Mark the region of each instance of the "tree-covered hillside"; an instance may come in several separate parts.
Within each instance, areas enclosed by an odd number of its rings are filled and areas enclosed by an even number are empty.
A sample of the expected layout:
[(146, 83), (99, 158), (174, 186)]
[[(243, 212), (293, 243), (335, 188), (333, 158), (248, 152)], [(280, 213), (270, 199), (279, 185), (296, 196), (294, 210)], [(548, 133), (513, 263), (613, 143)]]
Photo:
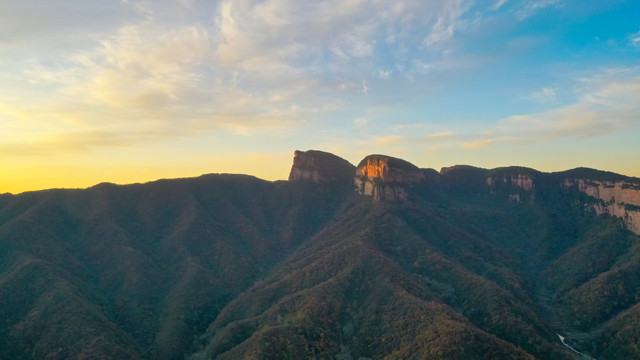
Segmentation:
[[(269, 182), (243, 175), (215, 175), (122, 186), (104, 183), (85, 190), (52, 190), (0, 196), (0, 359), (394, 359), (571, 359), (580, 357), (559, 341), (560, 333), (572, 347), (597, 359), (640, 359), (640, 309), (640, 237), (625, 229), (621, 218), (595, 214), (588, 205), (592, 199), (573, 188), (561, 187), (563, 174), (546, 174), (523, 168), (482, 169), (460, 166), (441, 171), (424, 170), (424, 182), (409, 186), (407, 201), (378, 201), (356, 193), (343, 176), (324, 177), (298, 168), (299, 181)], [(330, 158), (323, 154), (322, 168), (330, 168)]]

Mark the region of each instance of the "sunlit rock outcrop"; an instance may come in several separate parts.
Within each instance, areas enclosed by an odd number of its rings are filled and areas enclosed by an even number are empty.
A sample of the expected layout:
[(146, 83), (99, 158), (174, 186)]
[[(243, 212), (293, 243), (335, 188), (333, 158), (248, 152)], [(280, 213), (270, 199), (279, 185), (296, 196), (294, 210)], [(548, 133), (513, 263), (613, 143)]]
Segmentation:
[(575, 188), (581, 192), (597, 200), (589, 205), (598, 215), (603, 214), (607, 214), (618, 217), (622, 219), (627, 229), (637, 234), (640, 234), (640, 181), (626, 180), (619, 179), (615, 180), (604, 180), (572, 178), (565, 178), (563, 182), (563, 188)]
[(294, 152), (294, 158), (288, 181), (308, 181), (316, 183), (327, 182), (350, 182), (353, 176), (355, 166), (350, 163), (346, 160), (330, 153), (315, 150), (301, 151), (298, 150)]
[(587, 179), (564, 179), (564, 186), (567, 187), (577, 186), (580, 191), (588, 195), (602, 200), (606, 202), (614, 202), (640, 206), (640, 184), (631, 182), (623, 181), (591, 180)]
[(355, 172), (354, 185), (357, 192), (362, 195), (372, 196), (375, 201), (403, 201), (407, 199), (408, 195), (407, 190), (411, 185), (419, 183), (425, 180), (425, 175), (418, 167), (406, 161), (388, 156), (382, 155), (369, 155), (360, 162)]
[[(459, 165), (441, 169), (439, 174), (434, 171), (432, 175), (447, 186), (457, 188), (462, 193), (476, 194), (488, 191), (492, 196), (519, 203), (530, 203), (536, 200), (536, 192), (547, 192), (559, 186), (567, 190), (573, 189), (593, 198), (585, 204), (596, 214), (606, 214), (621, 218), (626, 228), (635, 233), (640, 235), (640, 179), (626, 177), (622, 175), (583, 168), (548, 174), (524, 167), (506, 167), (487, 170), (468, 166)], [(289, 177), (289, 181), (301, 181), (317, 183), (339, 182), (345, 184), (353, 183), (358, 194), (370, 196), (376, 201), (403, 201), (407, 199), (410, 187), (416, 184), (433, 181), (425, 179), (427, 172), (404, 160), (383, 155), (370, 155), (363, 159), (356, 167), (338, 156), (325, 152), (314, 150), (295, 151), (293, 164)]]

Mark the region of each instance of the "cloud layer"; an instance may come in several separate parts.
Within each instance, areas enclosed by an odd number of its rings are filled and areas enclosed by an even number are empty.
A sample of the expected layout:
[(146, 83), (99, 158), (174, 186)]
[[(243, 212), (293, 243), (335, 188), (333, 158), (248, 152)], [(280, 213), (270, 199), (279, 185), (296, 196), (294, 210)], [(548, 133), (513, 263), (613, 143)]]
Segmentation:
[[(21, 158), (84, 153), (134, 146), (147, 149), (191, 142), (195, 151), (232, 151), (243, 146), (256, 153), (267, 150), (276, 153), (294, 147), (340, 149), (348, 155), (366, 151), (441, 154), (454, 149), (465, 151), (541, 143), (561, 138), (586, 139), (637, 129), (640, 98), (638, 24), (623, 24), (620, 31), (585, 27), (584, 19), (603, 11), (603, 5), (583, 5), (564, 0), (499, 0), (484, 2), (472, 0), (329, 0), (307, 1), (277, 0), (156, 0), (88, 1), (64, 0), (52, 2), (7, 0), (0, 4), (0, 132), (10, 135), (0, 139), (0, 151), (6, 157)], [(623, 0), (618, 11), (628, 13), (639, 6)]]
[[(206, 129), (225, 129), (241, 133), (247, 129), (300, 126), (307, 122), (346, 106), (344, 99), (355, 94), (369, 95), (368, 79), (373, 73), (386, 74), (380, 78), (388, 79), (391, 73), (411, 73), (416, 63), (414, 57), (431, 50), (440, 51), (453, 36), (458, 22), (467, 7), (463, 2), (409, 1), (394, 3), (383, 1), (339, 1), (297, 2), (285, 0), (251, 1), (222, 1), (209, 6), (195, 1), (148, 2), (130, 0), (107, 9), (106, 14), (114, 17), (110, 28), (106, 18), (94, 27), (88, 20), (82, 26), (88, 29), (89, 36), (76, 35), (68, 24), (92, 11), (72, 0), (62, 4), (75, 12), (46, 17), (46, 9), (28, 8), (17, 2), (8, 4), (5, 14), (17, 13), (33, 22), (4, 22), (4, 32), (11, 34), (33, 34), (18, 40), (25, 44), (36, 43), (34, 29), (44, 23), (46, 30), (59, 35), (52, 40), (62, 42), (69, 37), (84, 46), (50, 54), (35, 54), (25, 65), (14, 70), (23, 73), (7, 77), (17, 83), (23, 75), (31, 85), (18, 96), (5, 96), (2, 101), (13, 106), (3, 114), (17, 121), (28, 118), (37, 128), (59, 124), (59, 133), (70, 134), (64, 130), (69, 127), (82, 136), (78, 128), (88, 132), (165, 133), (170, 136)], [(124, 14), (127, 21), (118, 21), (114, 18)]]

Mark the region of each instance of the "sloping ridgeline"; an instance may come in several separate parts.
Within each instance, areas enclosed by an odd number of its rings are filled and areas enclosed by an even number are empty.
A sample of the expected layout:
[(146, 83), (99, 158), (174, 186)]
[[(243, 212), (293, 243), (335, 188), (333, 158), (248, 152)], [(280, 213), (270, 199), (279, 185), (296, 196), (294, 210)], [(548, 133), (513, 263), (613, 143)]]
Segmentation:
[(560, 332), (573, 347), (596, 358), (639, 358), (640, 238), (634, 231), (635, 192), (639, 180), (583, 168), (552, 175), (521, 167), (488, 170), (461, 165), (438, 171), (418, 168), (402, 160), (380, 155), (367, 156), (357, 168), (339, 157), (320, 151), (296, 152), (289, 181), (269, 182), (243, 175), (215, 175), (122, 186), (103, 184), (84, 190), (53, 190), (0, 196), (0, 337), (0, 358), (13, 359), (419, 359), (571, 359), (578, 356), (558, 341)]

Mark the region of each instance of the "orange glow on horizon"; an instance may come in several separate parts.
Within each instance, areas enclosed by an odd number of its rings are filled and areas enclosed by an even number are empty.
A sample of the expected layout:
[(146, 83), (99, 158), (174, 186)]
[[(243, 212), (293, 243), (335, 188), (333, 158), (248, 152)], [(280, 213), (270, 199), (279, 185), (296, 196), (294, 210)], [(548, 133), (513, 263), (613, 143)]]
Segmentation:
[(72, 165), (55, 164), (45, 165), (38, 164), (30, 165), (17, 165), (0, 167), (0, 194), (5, 193), (17, 194), (29, 191), (35, 191), (56, 188), (87, 188), (103, 182), (109, 182), (119, 184), (143, 183), (163, 179), (197, 177), (204, 174), (213, 173), (226, 173), (250, 175), (269, 181), (281, 180), (287, 178), (291, 163), (290, 156), (286, 158), (268, 155), (246, 155), (223, 158), (205, 158), (193, 160), (187, 164), (154, 164), (143, 166), (132, 164), (87, 164), (79, 163)]

